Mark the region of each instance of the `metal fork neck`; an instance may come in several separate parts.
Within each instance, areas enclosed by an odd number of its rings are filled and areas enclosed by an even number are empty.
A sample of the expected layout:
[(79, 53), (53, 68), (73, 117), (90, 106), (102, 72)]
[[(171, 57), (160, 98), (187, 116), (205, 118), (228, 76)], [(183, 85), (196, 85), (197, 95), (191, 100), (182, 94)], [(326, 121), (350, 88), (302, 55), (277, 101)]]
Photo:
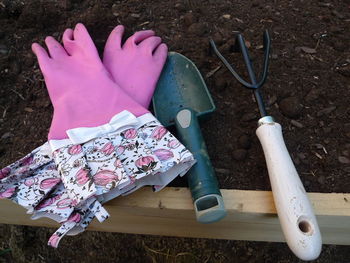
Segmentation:
[(261, 117), (267, 116), (267, 114), (262, 96), (259, 90), (265, 82), (267, 77), (268, 69), (269, 58), (270, 46), (270, 38), (267, 30), (266, 29), (263, 36), (264, 44), (264, 54), (263, 71), (261, 76), (260, 81), (257, 81), (255, 73), (253, 67), (252, 61), (249, 55), (243, 36), (239, 33), (236, 37), (236, 41), (235, 46), (237, 51), (242, 53), (243, 58), (246, 66), (251, 83), (249, 83), (242, 78), (219, 51), (216, 46), (213, 40), (211, 38), (210, 43), (213, 49), (216, 54), (235, 78), (245, 87), (253, 90), (254, 94), (259, 110)]

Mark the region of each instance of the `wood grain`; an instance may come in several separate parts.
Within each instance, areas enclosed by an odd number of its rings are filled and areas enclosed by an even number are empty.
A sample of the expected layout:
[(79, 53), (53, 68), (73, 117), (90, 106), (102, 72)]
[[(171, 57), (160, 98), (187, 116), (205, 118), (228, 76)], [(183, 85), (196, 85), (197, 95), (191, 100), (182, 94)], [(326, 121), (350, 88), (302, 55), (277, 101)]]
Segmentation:
[[(222, 221), (212, 224), (201, 224), (196, 222), (190, 193), (187, 188), (173, 188), (169, 187), (155, 194), (148, 188), (142, 189), (126, 197), (120, 197), (104, 204), (111, 216), (106, 222), (100, 223), (96, 220), (89, 226), (88, 230), (156, 235), (224, 239), (284, 242), (283, 237), (273, 202), (272, 193), (268, 191), (221, 190), (223, 195), (228, 214)], [(309, 193), (320, 227), (324, 244), (350, 245), (350, 193)], [(0, 200), (0, 223), (52, 227), (56, 227), (59, 225), (48, 219), (31, 220), (23, 208), (7, 200)]]

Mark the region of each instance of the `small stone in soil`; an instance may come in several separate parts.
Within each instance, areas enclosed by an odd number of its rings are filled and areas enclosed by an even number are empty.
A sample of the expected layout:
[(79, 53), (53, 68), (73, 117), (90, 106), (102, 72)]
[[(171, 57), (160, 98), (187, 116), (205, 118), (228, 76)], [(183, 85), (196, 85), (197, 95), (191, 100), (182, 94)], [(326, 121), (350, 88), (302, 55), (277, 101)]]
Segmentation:
[(327, 115), (334, 111), (336, 108), (336, 106), (332, 106), (325, 108), (317, 112), (317, 116), (319, 117), (323, 115)]
[(318, 89), (314, 88), (312, 88), (308, 93), (305, 98), (306, 101), (310, 102), (315, 100), (319, 98), (319, 93), (320, 93)]
[(177, 9), (179, 11), (185, 11), (186, 10), (185, 6), (181, 3), (176, 3), (175, 5), (175, 9)]
[(249, 149), (251, 146), (251, 141), (249, 137), (250, 136), (244, 135), (243, 135), (239, 137), (238, 141), (238, 145), (244, 149)]
[(31, 55), (27, 55), (24, 57), (24, 61), (23, 61), (25, 66), (28, 67), (34, 66), (33, 65), (35, 61), (34, 57)]
[(242, 116), (241, 120), (246, 122), (251, 121), (256, 119), (257, 117), (255, 113), (246, 113)]
[(132, 13), (130, 16), (134, 18), (139, 18), (142, 16), (140, 14), (136, 13)]
[(309, 54), (315, 54), (316, 52), (317, 51), (313, 48), (305, 47), (300, 47), (300, 51), (301, 50), (306, 53)]
[(347, 66), (339, 67), (335, 70), (340, 74), (346, 77), (350, 77), (350, 64), (345, 65)]
[(302, 109), (302, 107), (299, 102), (298, 98), (294, 97), (289, 97), (284, 99), (279, 103), (279, 107), (283, 115), (284, 115), (291, 118), (296, 118), (300, 116)]
[(212, 37), (212, 38), (214, 41), (216, 45), (221, 45), (223, 43), (223, 39), (222, 35), (218, 32), (216, 32)]
[(206, 30), (204, 25), (200, 23), (195, 23), (191, 25), (188, 29), (189, 33), (196, 34), (194, 35), (200, 36), (204, 35), (204, 34)]
[(298, 153), (297, 155), (300, 159), (304, 160), (306, 157), (307, 156), (303, 153)]
[(7, 139), (14, 136), (13, 135), (13, 134), (9, 132), (7, 132), (3, 134), (0, 139), (3, 140)]
[(25, 107), (24, 110), (25, 111), (30, 113), (35, 111), (33, 109), (29, 107)]
[(214, 81), (214, 83), (215, 87), (219, 90), (222, 90), (226, 88), (227, 86), (227, 82), (225, 78), (221, 75), (217, 77), (216, 77)]
[(244, 160), (247, 156), (247, 151), (244, 149), (238, 149), (234, 151), (233, 152), (233, 157), (235, 160), (240, 161)]
[(303, 124), (295, 120), (291, 120), (291, 124), (296, 127), (299, 128), (303, 128), (304, 127)]
[(194, 23), (196, 22), (195, 19), (195, 18), (192, 12), (190, 13), (185, 14), (183, 20), (184, 18), (184, 24), (188, 27)]
[(269, 97), (266, 103), (267, 106), (270, 106), (276, 103), (277, 99), (276, 95), (272, 95), (274, 96)]
[(220, 48), (221, 51), (224, 52), (232, 52), (233, 46), (235, 42), (234, 39), (230, 39), (226, 41)]
[(350, 164), (350, 159), (344, 156), (339, 156), (338, 159), (339, 162), (343, 164)]

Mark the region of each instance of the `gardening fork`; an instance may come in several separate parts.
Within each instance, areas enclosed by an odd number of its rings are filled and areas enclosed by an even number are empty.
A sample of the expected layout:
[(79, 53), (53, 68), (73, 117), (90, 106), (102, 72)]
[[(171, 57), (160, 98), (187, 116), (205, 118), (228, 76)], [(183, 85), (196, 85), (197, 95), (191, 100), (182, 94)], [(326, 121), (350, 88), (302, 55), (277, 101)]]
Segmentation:
[(257, 80), (253, 68), (252, 61), (250, 57), (243, 36), (237, 33), (234, 47), (234, 51), (242, 53), (251, 82), (245, 81), (235, 70), (218, 50), (213, 40), (210, 41), (211, 46), (216, 54), (236, 79), (245, 87), (253, 90), (254, 94), (260, 113), (261, 117), (258, 121), (258, 126), (256, 133), (262, 146), (265, 157), (272, 189), (275, 204), (282, 229), (287, 243), (289, 247), (298, 258), (305, 260), (312, 260), (317, 258), (321, 251), (322, 241), (320, 232), (316, 218), (314, 214), (312, 206), (286, 147), (282, 133), (281, 125), (275, 122), (273, 118), (267, 115), (264, 103), (259, 89), (262, 87), (266, 80), (268, 71), (270, 47), (270, 38), (267, 30), (263, 33), (264, 53), (263, 71), (259, 80)]

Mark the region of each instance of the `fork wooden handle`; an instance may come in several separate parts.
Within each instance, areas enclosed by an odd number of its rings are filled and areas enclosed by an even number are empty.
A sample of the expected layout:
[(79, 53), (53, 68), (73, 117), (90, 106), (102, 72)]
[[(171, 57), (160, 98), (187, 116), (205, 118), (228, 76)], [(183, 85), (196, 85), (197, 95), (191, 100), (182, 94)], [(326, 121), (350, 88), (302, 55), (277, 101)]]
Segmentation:
[(272, 121), (263, 124), (255, 131), (261, 143), (264, 152), (276, 208), (284, 236), (289, 247), (294, 253), (298, 257), (303, 260), (312, 260), (317, 258), (321, 251), (322, 241), (320, 232), (316, 218), (314, 214), (312, 206), (287, 149), (282, 134), (281, 125)]

